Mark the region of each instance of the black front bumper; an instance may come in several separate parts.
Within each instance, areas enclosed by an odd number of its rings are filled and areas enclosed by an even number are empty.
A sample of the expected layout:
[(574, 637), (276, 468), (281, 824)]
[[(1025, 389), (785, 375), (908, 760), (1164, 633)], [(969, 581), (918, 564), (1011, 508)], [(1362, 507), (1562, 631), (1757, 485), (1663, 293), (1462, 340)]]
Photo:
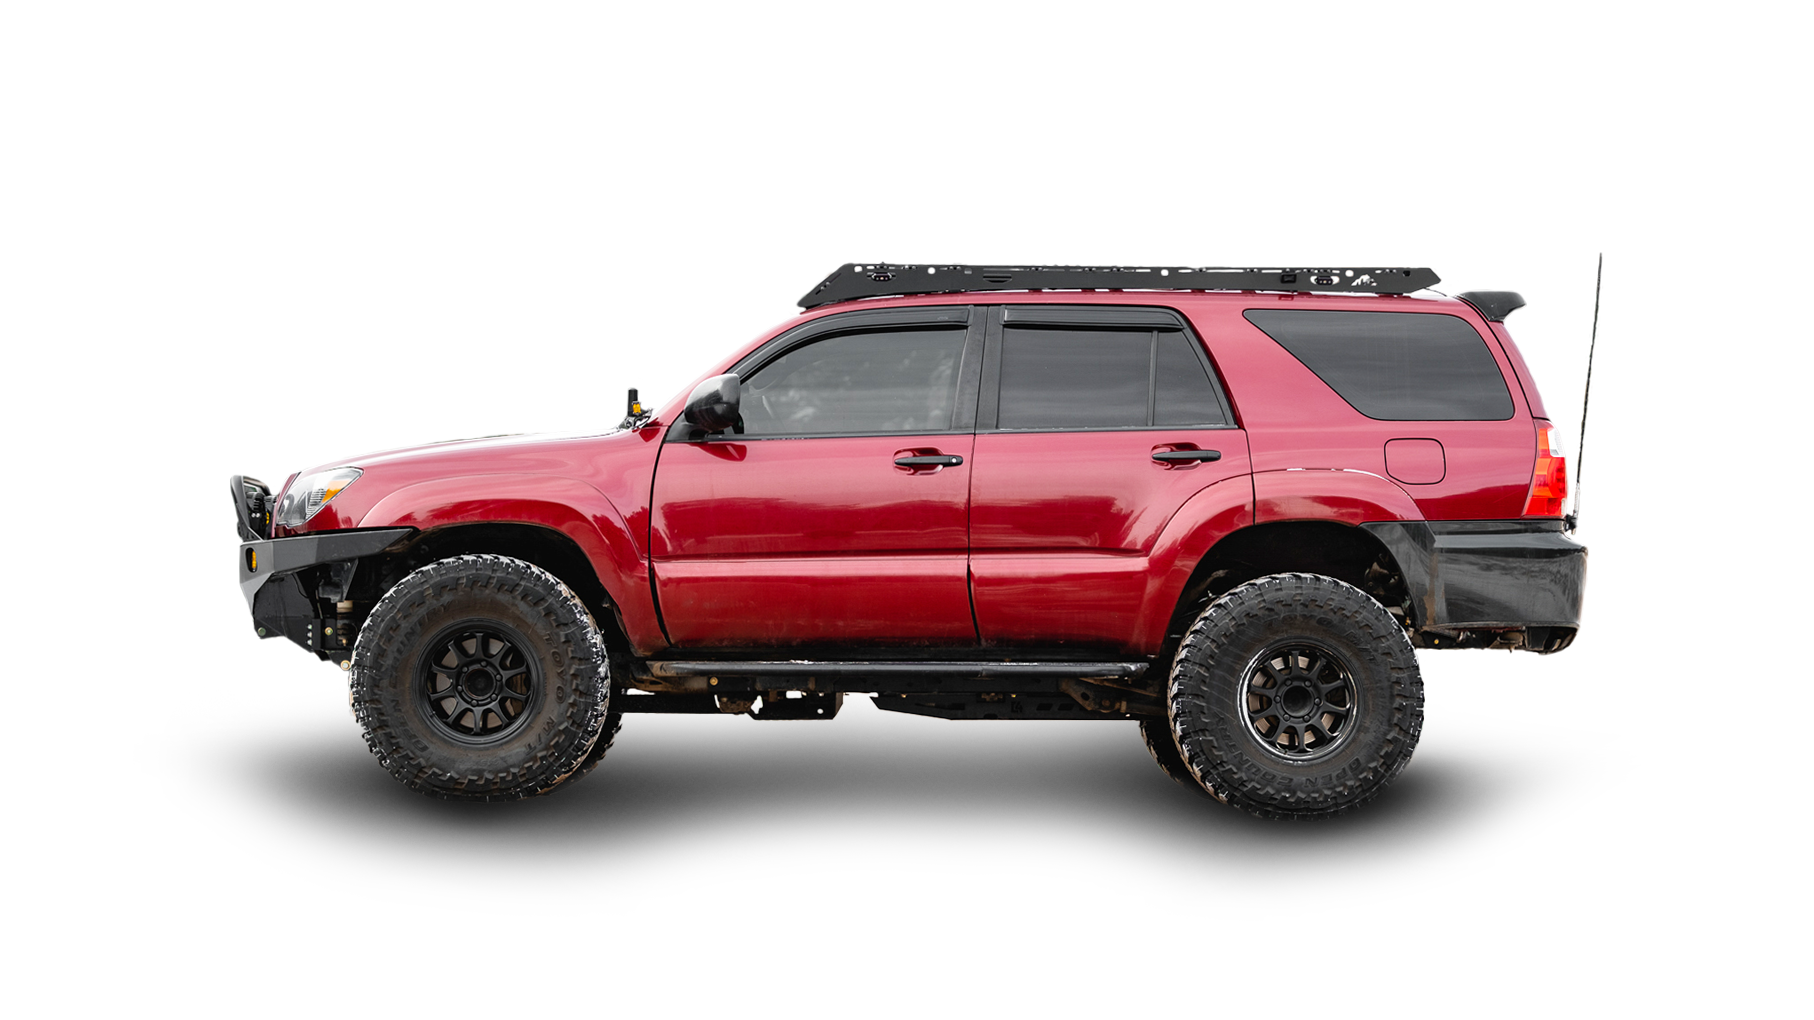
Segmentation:
[(239, 580), (260, 638), (284, 636), (324, 658), (344, 658), (350, 654), (351, 638), (348, 627), (336, 628), (337, 604), (346, 598), (361, 559), (379, 554), (401, 544), (417, 532), (412, 528), (331, 531), (277, 539), (260, 539), (241, 543), (239, 554)]
[(1543, 652), (1559, 651), (1571, 643), (1579, 627), (1588, 549), (1565, 536), (1561, 520), (1534, 520), (1437, 522), (1379, 522), (1360, 525), (1383, 543), (1398, 563), (1409, 601), (1407, 609), (1420, 642), (1433, 647), (1508, 647)]

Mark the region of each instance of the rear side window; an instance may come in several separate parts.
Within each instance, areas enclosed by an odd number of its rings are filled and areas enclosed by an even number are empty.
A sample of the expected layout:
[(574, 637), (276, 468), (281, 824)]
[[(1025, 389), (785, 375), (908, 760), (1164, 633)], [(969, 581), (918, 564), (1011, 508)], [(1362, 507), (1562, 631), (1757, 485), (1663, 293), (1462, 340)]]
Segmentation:
[(746, 436), (904, 433), (949, 431), (952, 425), (966, 330), (961, 329), (876, 331), (835, 336), (795, 348), (756, 370), (742, 386), (741, 411)]
[(1191, 339), (1181, 332), (1162, 332), (1157, 335), (1154, 425), (1165, 426), (1226, 423), (1221, 406), (1202, 360), (1193, 349)]
[(1379, 420), (1504, 420), (1512, 417), (1513, 404), (1500, 368), (1479, 333), (1459, 317), (1442, 314), (1267, 309), (1245, 311), (1244, 316), (1293, 355), (1363, 415)]
[(1227, 424), (1220, 400), (1200, 357), (1191, 348), (1191, 339), (1182, 332), (1009, 327), (1003, 330), (997, 427), (1006, 430), (1127, 429), (1164, 426)]

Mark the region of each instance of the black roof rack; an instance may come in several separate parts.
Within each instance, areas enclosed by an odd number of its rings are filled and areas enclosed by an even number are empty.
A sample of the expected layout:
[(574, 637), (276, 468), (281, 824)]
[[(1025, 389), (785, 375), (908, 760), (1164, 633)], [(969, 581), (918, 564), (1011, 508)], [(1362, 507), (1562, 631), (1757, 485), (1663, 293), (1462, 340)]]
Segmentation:
[(1245, 290), (1404, 294), (1431, 287), (1441, 279), (1429, 268), (1239, 269), (1235, 268), (916, 265), (876, 263), (842, 265), (798, 302), (805, 309), (859, 298), (957, 292), (1028, 290)]

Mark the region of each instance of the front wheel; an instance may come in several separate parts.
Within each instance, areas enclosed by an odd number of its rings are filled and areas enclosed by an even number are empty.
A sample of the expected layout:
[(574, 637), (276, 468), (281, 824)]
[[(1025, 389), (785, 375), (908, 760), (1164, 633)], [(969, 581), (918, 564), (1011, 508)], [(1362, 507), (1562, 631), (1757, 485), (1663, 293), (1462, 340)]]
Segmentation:
[(607, 723), (616, 730), (609, 712), (610, 680), (604, 644), (582, 601), (553, 575), (525, 561), (494, 555), (468, 555), (442, 560), (408, 574), (380, 600), (358, 633), (351, 677), (352, 704), (372, 752), (392, 775), (413, 789), (447, 799), (486, 800), (515, 799), (544, 793), (586, 767)]
[(1303, 818), (1337, 814), (1374, 798), (1410, 759), (1422, 726), (1423, 690), (1414, 652), (1400, 624), (1365, 592), (1334, 579), (1314, 574), (1277, 574), (1240, 585), (1210, 605), (1188, 631), (1175, 659), (1167, 703), (1172, 732), (1186, 767), (1206, 791), (1255, 815), (1272, 818)]
[(1158, 717), (1142, 718), (1139, 724), (1141, 736), (1149, 754), (1165, 775), (1186, 788), (1200, 795), (1210, 794), (1190, 771), (1178, 749), (1167, 719)]

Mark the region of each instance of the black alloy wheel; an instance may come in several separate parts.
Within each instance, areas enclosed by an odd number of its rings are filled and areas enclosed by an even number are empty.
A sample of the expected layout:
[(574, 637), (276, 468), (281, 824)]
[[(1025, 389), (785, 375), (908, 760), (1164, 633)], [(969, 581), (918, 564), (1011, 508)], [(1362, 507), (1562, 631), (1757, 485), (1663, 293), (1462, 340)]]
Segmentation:
[(418, 670), (419, 690), (431, 718), (457, 740), (483, 743), (503, 738), (530, 717), (532, 704), (542, 695), (541, 665), (522, 650), (527, 641), (503, 625), (487, 621), (463, 621), (431, 640)]
[(1334, 753), (1353, 729), (1348, 725), (1358, 712), (1358, 694), (1350, 671), (1337, 654), (1318, 644), (1295, 640), (1264, 650), (1249, 667), (1241, 690), (1249, 728), (1262, 747), (1288, 761), (1305, 762)]

